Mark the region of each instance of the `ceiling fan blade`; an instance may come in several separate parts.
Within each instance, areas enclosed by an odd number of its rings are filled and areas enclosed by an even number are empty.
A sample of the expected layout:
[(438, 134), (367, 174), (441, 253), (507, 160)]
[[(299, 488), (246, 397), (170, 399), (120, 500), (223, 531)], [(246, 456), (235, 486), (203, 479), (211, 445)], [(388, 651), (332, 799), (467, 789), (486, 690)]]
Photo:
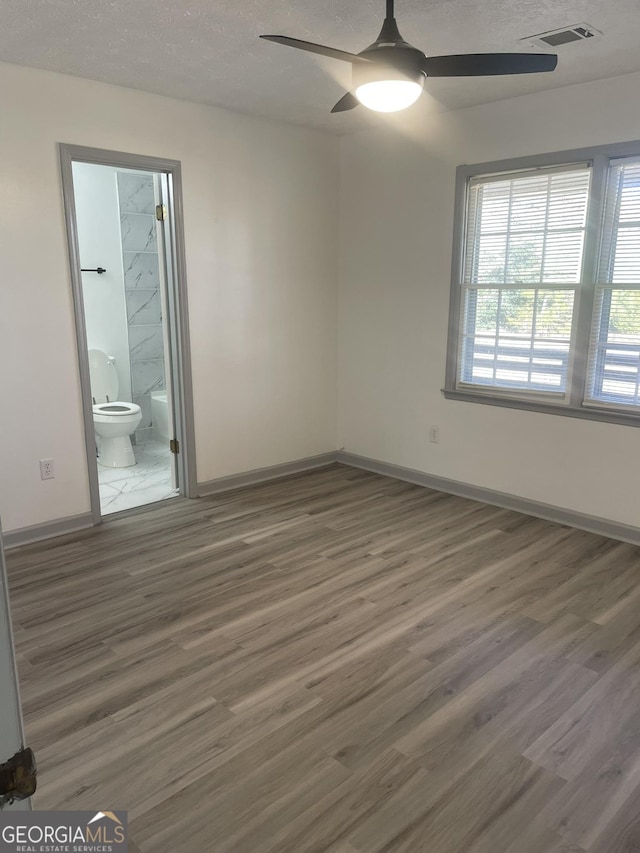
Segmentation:
[(557, 64), (557, 56), (549, 54), (499, 53), (448, 55), (432, 57), (426, 57), (422, 65), (422, 69), (428, 77), (486, 76), (491, 75), (504, 75), (553, 71)]
[(331, 111), (331, 113), (335, 113), (350, 110), (360, 105), (360, 101), (350, 92), (347, 92), (334, 106)]
[(366, 63), (369, 64), (370, 60), (359, 55), (326, 46), (280, 35), (261, 35), (260, 38), (302, 50), (340, 60), (358, 64)]

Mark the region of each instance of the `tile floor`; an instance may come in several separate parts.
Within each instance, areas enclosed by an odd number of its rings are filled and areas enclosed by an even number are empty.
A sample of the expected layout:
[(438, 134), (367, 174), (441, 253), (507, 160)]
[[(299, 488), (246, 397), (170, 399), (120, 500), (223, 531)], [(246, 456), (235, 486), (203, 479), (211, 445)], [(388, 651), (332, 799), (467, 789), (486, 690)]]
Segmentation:
[(133, 446), (137, 465), (126, 468), (106, 468), (98, 464), (98, 472), (101, 508), (103, 514), (113, 513), (169, 498), (178, 494), (172, 483), (170, 460), (170, 452), (167, 446), (152, 441)]

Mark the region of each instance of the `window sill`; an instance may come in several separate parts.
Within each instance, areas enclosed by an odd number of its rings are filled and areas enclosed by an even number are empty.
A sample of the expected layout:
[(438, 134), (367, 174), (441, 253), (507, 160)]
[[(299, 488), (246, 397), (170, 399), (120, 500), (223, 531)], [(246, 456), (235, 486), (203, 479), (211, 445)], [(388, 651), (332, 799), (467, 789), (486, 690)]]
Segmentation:
[(640, 413), (634, 414), (607, 409), (582, 407), (578, 408), (569, 406), (563, 403), (550, 403), (517, 399), (501, 396), (495, 396), (485, 393), (479, 392), (443, 389), (442, 393), (446, 399), (521, 410), (545, 414), (569, 417), (636, 427), (640, 427)]

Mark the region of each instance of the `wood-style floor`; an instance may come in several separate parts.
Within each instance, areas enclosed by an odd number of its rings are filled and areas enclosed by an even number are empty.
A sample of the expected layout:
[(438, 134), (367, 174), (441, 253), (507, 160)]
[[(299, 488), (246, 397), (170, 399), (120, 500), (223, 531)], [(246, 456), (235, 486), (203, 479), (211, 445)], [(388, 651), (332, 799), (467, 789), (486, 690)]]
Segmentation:
[(8, 562), (28, 742), (36, 749), (40, 779), (35, 808), (128, 809), (133, 851), (160, 853), (273, 853), (409, 851), (415, 853), (611, 853), (640, 850), (640, 548), (338, 465), (208, 499), (174, 502), (93, 530), (8, 552)]

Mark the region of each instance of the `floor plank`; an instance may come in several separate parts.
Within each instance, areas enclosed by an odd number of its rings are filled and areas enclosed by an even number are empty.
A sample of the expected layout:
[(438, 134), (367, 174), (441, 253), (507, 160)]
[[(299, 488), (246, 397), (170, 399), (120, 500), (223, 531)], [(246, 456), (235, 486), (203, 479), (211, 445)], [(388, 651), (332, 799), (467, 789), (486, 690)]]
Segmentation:
[(38, 808), (128, 809), (133, 849), (145, 853), (224, 851), (236, 853), (376, 853), (380, 851), (459, 853), (631, 853), (640, 844), (640, 548), (337, 464), (320, 470), (195, 501), (172, 501), (140, 514), (115, 519), (95, 529), (12, 550), (7, 556), (27, 738), (39, 758)]

